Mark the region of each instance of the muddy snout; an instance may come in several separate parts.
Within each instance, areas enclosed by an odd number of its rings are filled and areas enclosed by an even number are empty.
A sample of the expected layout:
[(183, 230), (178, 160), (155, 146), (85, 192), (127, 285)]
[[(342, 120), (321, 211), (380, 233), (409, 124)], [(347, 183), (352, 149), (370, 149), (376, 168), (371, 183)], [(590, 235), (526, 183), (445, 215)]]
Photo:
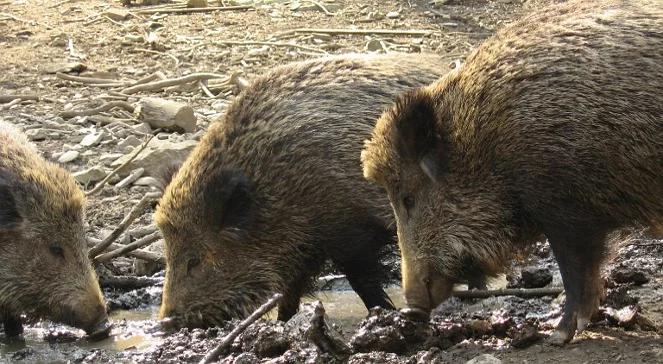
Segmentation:
[(407, 306), (408, 307), (401, 312), (412, 319), (421, 321), (428, 320), (430, 312), (441, 303), (445, 300), (450, 297), (454, 282), (453, 280), (438, 273), (430, 269), (421, 269), (411, 272), (405, 272), (403, 278), (404, 290)]
[(65, 313), (64, 322), (81, 329), (85, 331), (89, 339), (101, 339), (108, 336), (112, 326), (109, 322), (105, 304), (103, 300), (96, 297), (92, 299), (86, 299), (72, 304), (64, 310)]

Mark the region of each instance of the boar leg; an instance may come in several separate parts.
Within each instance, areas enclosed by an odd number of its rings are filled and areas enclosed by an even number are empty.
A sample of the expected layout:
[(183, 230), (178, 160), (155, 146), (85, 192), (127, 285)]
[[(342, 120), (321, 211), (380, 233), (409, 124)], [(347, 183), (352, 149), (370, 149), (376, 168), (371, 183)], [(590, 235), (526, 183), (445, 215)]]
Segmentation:
[(288, 320), (297, 313), (302, 296), (311, 290), (311, 277), (317, 277), (322, 270), (325, 258), (322, 254), (307, 254), (306, 264), (299, 265), (301, 271), (293, 275), (294, 279), (287, 284), (283, 292), (283, 297), (278, 306), (278, 314), (277, 319), (284, 322)]
[(361, 298), (367, 309), (378, 306), (389, 309), (395, 309), (391, 300), (383, 289), (382, 284), (386, 279), (386, 269), (380, 261), (381, 254), (387, 243), (393, 241), (393, 234), (383, 227), (377, 224), (365, 224), (357, 227), (354, 234), (344, 235), (349, 239), (338, 246), (352, 247), (332, 254), (332, 260), (336, 265), (346, 276), (352, 288)]
[(20, 318), (12, 315), (7, 316), (3, 317), (3, 325), (6, 337), (13, 337), (20, 336), (23, 332), (23, 326)]
[(559, 266), (563, 281), (566, 297), (563, 316), (555, 332), (551, 338), (551, 342), (558, 345), (570, 341), (577, 331), (583, 331), (598, 308), (601, 295), (600, 274), (600, 269), (605, 253), (604, 244), (605, 232), (574, 231), (568, 230), (563, 232), (559, 231), (547, 235)]

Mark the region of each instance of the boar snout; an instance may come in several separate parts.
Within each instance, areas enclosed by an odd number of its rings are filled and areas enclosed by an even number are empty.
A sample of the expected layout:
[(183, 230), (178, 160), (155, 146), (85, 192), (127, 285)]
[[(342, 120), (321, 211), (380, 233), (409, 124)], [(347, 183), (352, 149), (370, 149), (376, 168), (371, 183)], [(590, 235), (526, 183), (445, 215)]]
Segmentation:
[(433, 269), (424, 266), (406, 270), (403, 275), (404, 292), (408, 308), (406, 312), (416, 318), (420, 319), (423, 317), (428, 318), (429, 313), (443, 301), (450, 297), (454, 282), (451, 278), (443, 276)]

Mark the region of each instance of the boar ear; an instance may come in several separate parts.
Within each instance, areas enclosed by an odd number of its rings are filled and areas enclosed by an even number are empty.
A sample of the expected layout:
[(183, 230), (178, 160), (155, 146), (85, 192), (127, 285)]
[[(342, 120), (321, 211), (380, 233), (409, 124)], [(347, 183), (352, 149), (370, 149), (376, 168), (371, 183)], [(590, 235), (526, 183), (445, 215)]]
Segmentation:
[(15, 200), (7, 181), (2, 175), (2, 171), (0, 171), (0, 230), (9, 230), (17, 228), (21, 222), (22, 218), (17, 208)]
[(429, 93), (421, 90), (416, 90), (398, 99), (395, 110), (396, 128), (398, 135), (398, 145), (399, 153), (404, 159), (416, 162), (427, 176), (434, 181), (438, 181), (446, 169), (446, 159), (448, 154), (443, 139), (439, 133), (438, 116), (434, 100)]
[(247, 229), (252, 221), (254, 206), (250, 184), (244, 173), (238, 170), (220, 170), (210, 181), (209, 185), (205, 193), (206, 203), (206, 211), (211, 219), (210, 224), (219, 230), (231, 228), (238, 229)]

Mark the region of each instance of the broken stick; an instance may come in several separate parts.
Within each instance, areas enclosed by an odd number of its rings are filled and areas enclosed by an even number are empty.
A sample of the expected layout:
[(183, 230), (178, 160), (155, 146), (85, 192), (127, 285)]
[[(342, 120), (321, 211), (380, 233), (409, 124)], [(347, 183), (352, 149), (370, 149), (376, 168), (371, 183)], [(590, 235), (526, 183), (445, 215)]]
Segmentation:
[(135, 219), (141, 216), (148, 204), (160, 197), (161, 193), (159, 191), (145, 194), (140, 200), (123, 219), (117, 227), (100, 243), (89, 250), (89, 257), (93, 259), (107, 249), (128, 227)]
[(98, 114), (109, 110), (116, 107), (119, 107), (126, 110), (130, 112), (134, 112), (134, 106), (126, 101), (110, 101), (98, 107), (90, 109), (76, 110), (69, 110), (61, 112), (60, 115), (63, 118), (67, 119), (72, 118), (78, 116), (89, 116)]
[(242, 333), (245, 329), (277, 305), (283, 295), (277, 293), (264, 304), (257, 309), (256, 311), (247, 318), (239, 323), (231, 332), (222, 338), (220, 343), (199, 362), (199, 364), (206, 364), (214, 362), (232, 343), (238, 335)]
[(215, 7), (193, 8), (169, 8), (151, 9), (139, 10), (132, 13), (137, 14), (157, 14), (155, 13), (164, 14), (179, 14), (200, 13), (204, 12), (225, 11), (242, 10), (246, 10), (253, 9), (253, 6), (244, 5), (242, 6), (235, 6)]
[(110, 276), (106, 277), (100, 277), (99, 280), (101, 287), (107, 287), (125, 289), (135, 289), (154, 286), (163, 284), (164, 278), (148, 277), (124, 276)]
[(141, 91), (152, 91), (161, 90), (168, 87), (183, 84), (209, 79), (220, 78), (225, 78), (228, 76), (211, 73), (194, 73), (183, 77), (168, 79), (136, 85), (123, 89), (122, 93), (126, 95), (135, 93)]
[[(165, 264), (165, 258), (159, 254), (149, 251), (138, 249), (128, 253), (128, 256), (142, 260), (148, 262), (156, 263), (161, 264)], [(103, 240), (91, 238), (88, 238), (88, 246), (93, 247), (101, 242)], [(124, 246), (123, 244), (113, 243), (108, 248), (115, 250), (120, 248)]]
[(452, 295), (461, 299), (486, 298), (498, 296), (515, 296), (523, 298), (527, 298), (547, 296), (557, 296), (565, 290), (560, 287), (551, 287), (549, 288), (537, 288), (527, 289), (529, 288), (511, 289), (485, 290), (452, 291)]
[(28, 94), (26, 95), (0, 95), (0, 103), (7, 103), (11, 102), (15, 100), (22, 100), (20, 101), (30, 100), (39, 101), (39, 96), (37, 95), (32, 95)]
[(133, 242), (129, 244), (124, 245), (116, 250), (111, 251), (107, 253), (101, 254), (95, 257), (93, 262), (97, 264), (106, 262), (117, 257), (125, 255), (133, 251), (144, 247), (153, 243), (161, 238), (161, 235), (159, 231), (156, 231)]
[(86, 192), (86, 196), (92, 195), (101, 190), (103, 187), (113, 175), (117, 174), (121, 169), (125, 167), (130, 163), (147, 147), (150, 142), (154, 137), (154, 135), (150, 135), (148, 139), (139, 147), (136, 150), (129, 159), (116, 168), (107, 175), (91, 190)]
[(414, 30), (370, 29), (339, 29), (305, 28), (300, 28), (292, 30), (297, 33), (312, 33), (336, 35), (364, 35), (371, 34), (394, 35), (426, 36), (431, 34), (432, 30)]

